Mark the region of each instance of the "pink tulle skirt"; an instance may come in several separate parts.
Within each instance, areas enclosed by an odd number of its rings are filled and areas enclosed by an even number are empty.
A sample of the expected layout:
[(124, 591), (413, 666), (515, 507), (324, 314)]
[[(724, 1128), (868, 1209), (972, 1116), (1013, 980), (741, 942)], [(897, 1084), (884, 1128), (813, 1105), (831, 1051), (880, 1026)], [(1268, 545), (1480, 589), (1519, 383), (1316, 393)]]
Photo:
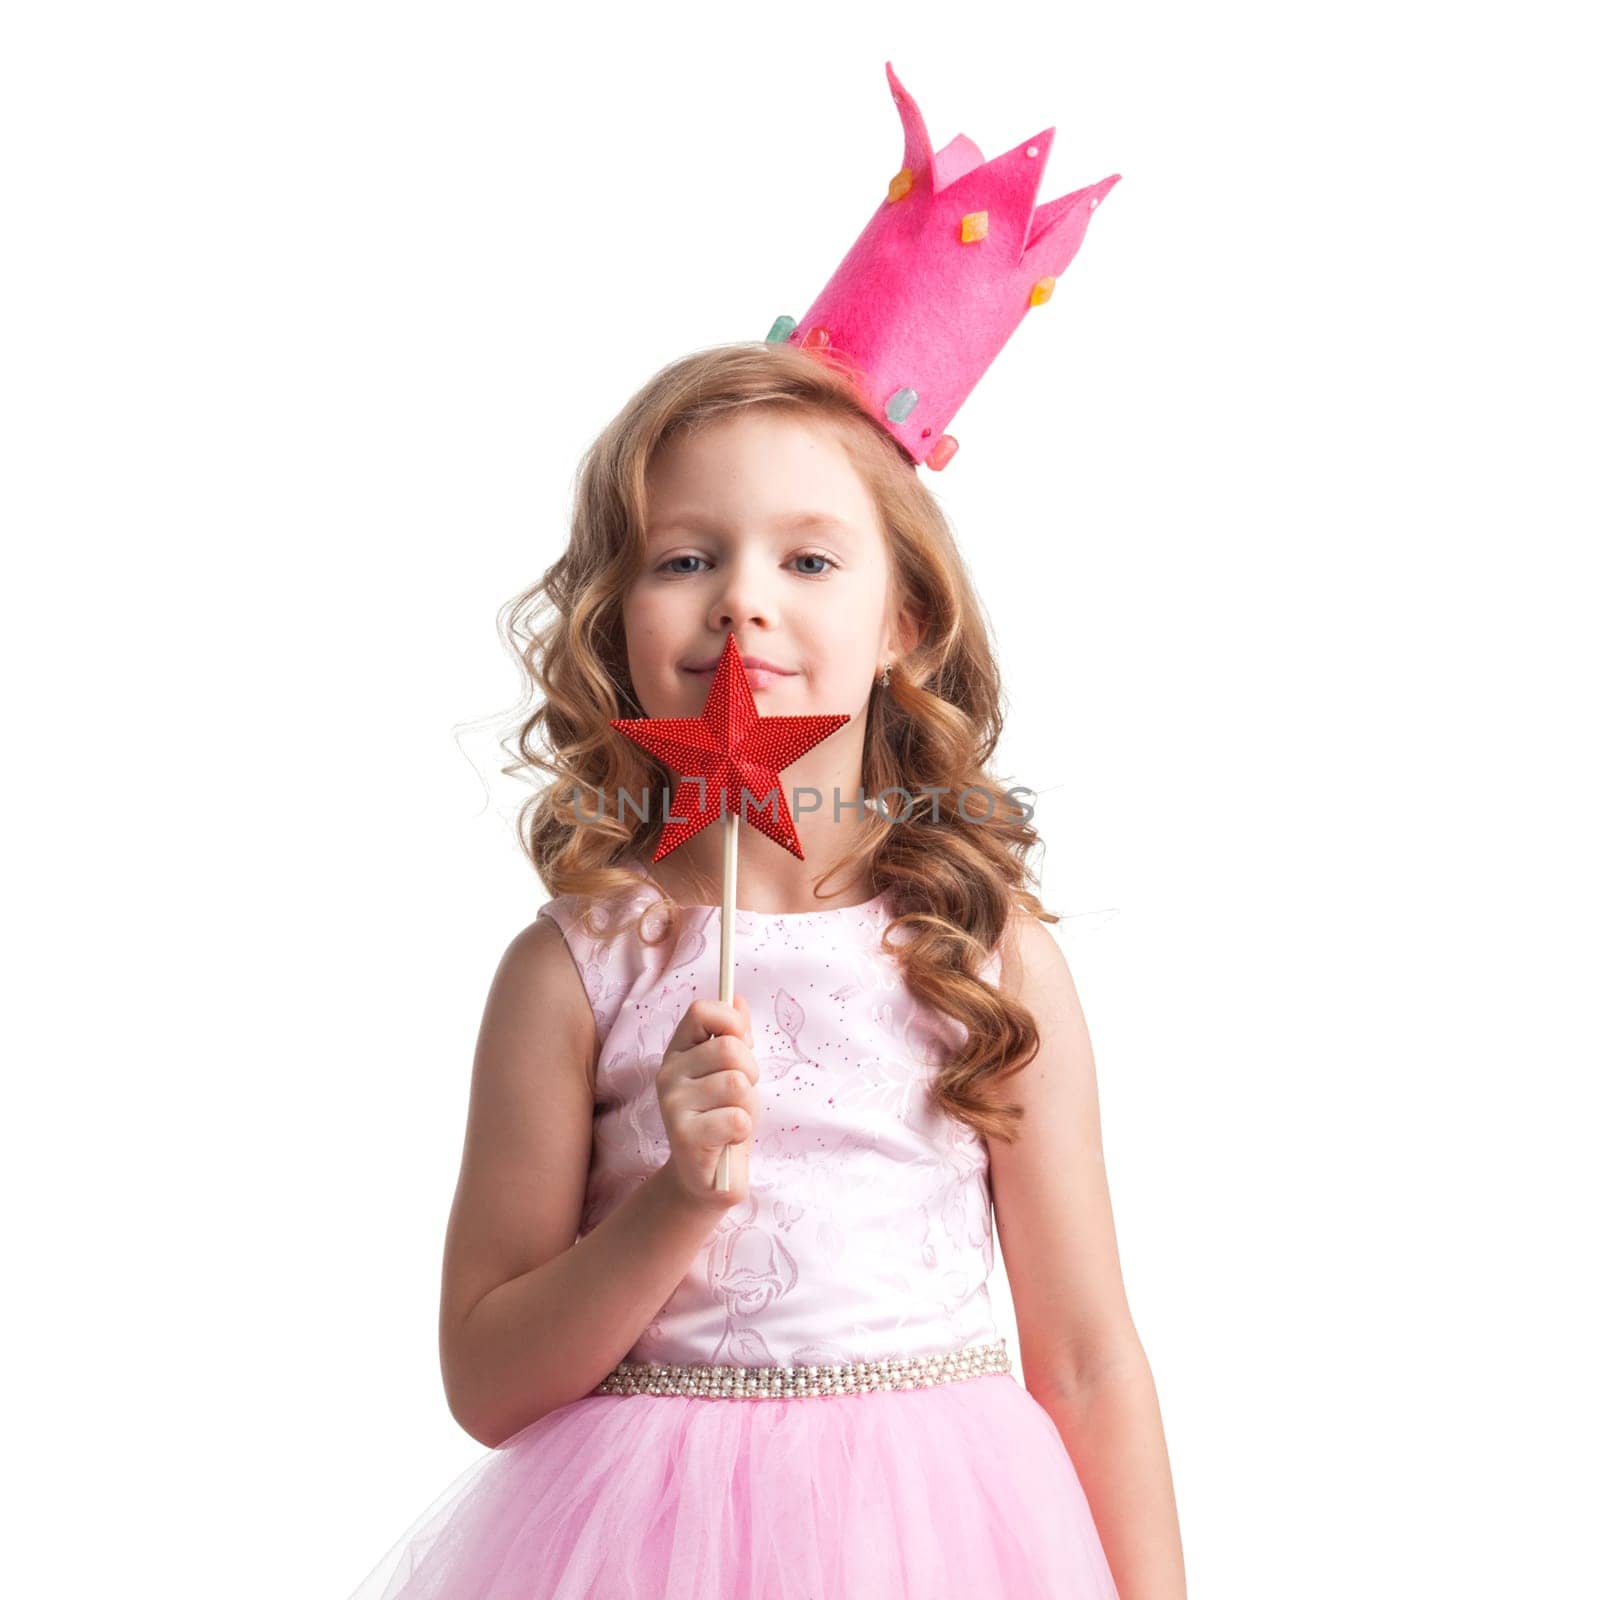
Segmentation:
[(1116, 1591), (1077, 1473), (1052, 1419), (1013, 1375), (997, 1373), (925, 1388), (759, 1400), (671, 1395), (590, 1395), (543, 1416), (476, 1462), (408, 1530), (350, 1600), (898, 1600), (1116, 1600)]

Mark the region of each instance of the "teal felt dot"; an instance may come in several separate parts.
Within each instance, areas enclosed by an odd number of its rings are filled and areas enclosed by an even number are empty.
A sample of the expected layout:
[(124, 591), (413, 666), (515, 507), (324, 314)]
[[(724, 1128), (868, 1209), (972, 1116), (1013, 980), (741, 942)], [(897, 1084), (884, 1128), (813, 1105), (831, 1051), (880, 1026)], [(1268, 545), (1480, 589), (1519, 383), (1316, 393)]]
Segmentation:
[(767, 335), (765, 342), (774, 343), (787, 341), (797, 325), (796, 320), (788, 316), (778, 316)]
[(886, 404), (886, 414), (890, 420), (897, 423), (904, 422), (918, 403), (919, 396), (915, 390), (903, 387), (895, 392)]

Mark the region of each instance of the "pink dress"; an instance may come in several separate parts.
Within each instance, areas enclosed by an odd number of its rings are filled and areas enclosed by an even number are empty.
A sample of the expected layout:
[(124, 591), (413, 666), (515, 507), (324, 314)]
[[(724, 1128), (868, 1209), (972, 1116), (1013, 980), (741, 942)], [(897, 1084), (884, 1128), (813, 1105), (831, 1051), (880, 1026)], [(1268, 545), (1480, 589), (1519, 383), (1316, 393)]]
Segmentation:
[[(797, 914), (737, 913), (735, 988), (750, 1004), (762, 1110), (750, 1157), (748, 1199), (718, 1219), (687, 1274), (618, 1368), (589, 1394), (538, 1419), (476, 1462), (403, 1536), (350, 1600), (1065, 1600), (1116, 1600), (1116, 1590), (1074, 1465), (1050, 1416), (1018, 1381), (993, 1316), (987, 1281), (994, 1258), (985, 1140), (934, 1107), (925, 1090), (958, 1026), (913, 999), (880, 943), (892, 912), (883, 895), (865, 905)], [(720, 908), (687, 906), (677, 949), (651, 948), (630, 931), (607, 943), (584, 935), (572, 896), (540, 907), (561, 929), (583, 978), (599, 1036), (593, 1154), (580, 1232), (587, 1233), (670, 1155), (654, 1087), (663, 1052), (690, 1001), (718, 996)], [(642, 875), (639, 894), (609, 915), (629, 917), (657, 897)]]

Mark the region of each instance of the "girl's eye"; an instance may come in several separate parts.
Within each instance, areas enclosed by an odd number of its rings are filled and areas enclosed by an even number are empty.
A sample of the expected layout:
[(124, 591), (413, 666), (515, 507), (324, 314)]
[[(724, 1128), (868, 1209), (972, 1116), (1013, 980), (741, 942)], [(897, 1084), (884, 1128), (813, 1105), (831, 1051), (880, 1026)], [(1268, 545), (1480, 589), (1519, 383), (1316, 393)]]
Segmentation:
[[(657, 569), (670, 575), (685, 576), (696, 575), (693, 570), (674, 566), (679, 562), (697, 562), (705, 559), (697, 555), (688, 554), (669, 558)], [(824, 571), (837, 565), (832, 558), (817, 552), (806, 552), (795, 557), (795, 561), (812, 561), (824, 563), (822, 570), (809, 570), (802, 572), (801, 576), (816, 577), (822, 576)]]

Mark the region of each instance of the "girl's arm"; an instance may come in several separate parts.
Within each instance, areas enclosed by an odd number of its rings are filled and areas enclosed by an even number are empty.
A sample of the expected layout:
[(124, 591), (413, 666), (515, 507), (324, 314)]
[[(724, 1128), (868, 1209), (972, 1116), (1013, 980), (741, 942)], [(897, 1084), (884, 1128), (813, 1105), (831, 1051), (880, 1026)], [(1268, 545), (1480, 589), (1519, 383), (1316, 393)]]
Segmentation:
[(1016, 1141), (988, 1140), (997, 1229), (1017, 1315), (1021, 1364), (1026, 1388), (1053, 1419), (1078, 1470), (1121, 1600), (1184, 1600), (1186, 1587), (1174, 1491), (1155, 1386), (1124, 1292), (1104, 1164), (1094, 1061), (1085, 1021), (1068, 965), (1046, 925), (1019, 913), (1002, 952), (1001, 986), (1033, 1012), (1041, 1042), (1033, 1062), (1003, 1082), (1007, 1096), (1027, 1111)]
[(450, 1412), (471, 1436), (493, 1448), (545, 1414), (590, 1392), (628, 1352), (683, 1278), (723, 1210), (721, 1203), (702, 1207), (662, 1166), (582, 1239), (577, 1239), (591, 1154), (595, 1020), (583, 983), (558, 926), (543, 917), (515, 937), (491, 985), (477, 1047), (460, 1174), (446, 1237), (440, 1312), (441, 1365)]

